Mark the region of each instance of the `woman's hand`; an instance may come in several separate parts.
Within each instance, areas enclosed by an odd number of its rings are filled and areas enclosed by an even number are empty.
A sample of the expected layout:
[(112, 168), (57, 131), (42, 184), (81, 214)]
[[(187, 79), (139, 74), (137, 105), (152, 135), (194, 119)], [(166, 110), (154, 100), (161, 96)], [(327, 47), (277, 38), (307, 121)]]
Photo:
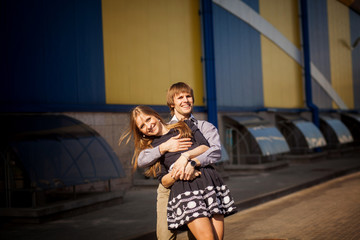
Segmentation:
[(200, 176), (201, 174), (201, 172), (197, 170), (189, 163), (187, 163), (187, 164), (184, 171), (184, 178), (182, 179), (180, 179), (180, 175), (176, 175), (174, 169), (169, 173), (170, 175), (175, 177), (173, 178), (175, 181), (178, 180), (191, 181)]
[(174, 162), (173, 169), (176, 171), (173, 171), (173, 177), (179, 177), (180, 180), (184, 180), (185, 170), (186, 165), (188, 162), (188, 160), (192, 159), (197, 160), (197, 166), (200, 166), (200, 162), (196, 159), (196, 157), (206, 151), (210, 147), (203, 145), (201, 145), (193, 149), (183, 153), (181, 155), (175, 163)]
[(183, 153), (176, 161), (173, 166), (171, 173), (171, 176), (178, 179), (182, 180), (184, 179), (185, 169), (186, 166), (188, 162), (188, 157)]

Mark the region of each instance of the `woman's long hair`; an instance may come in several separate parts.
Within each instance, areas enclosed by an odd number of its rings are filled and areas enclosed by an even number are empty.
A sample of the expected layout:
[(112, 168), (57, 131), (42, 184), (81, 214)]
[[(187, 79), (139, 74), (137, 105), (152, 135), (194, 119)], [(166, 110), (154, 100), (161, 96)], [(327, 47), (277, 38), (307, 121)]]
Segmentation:
[[(187, 137), (191, 137), (192, 135), (191, 129), (187, 125), (187, 124), (182, 121), (174, 124), (167, 125), (162, 118), (156, 111), (151, 108), (147, 106), (136, 106), (130, 113), (130, 125), (128, 130), (121, 136), (119, 142), (119, 146), (125, 139), (127, 145), (133, 136), (134, 144), (134, 153), (131, 162), (133, 166), (133, 170), (134, 172), (137, 168), (138, 157), (141, 151), (145, 149), (152, 148), (151, 144), (153, 140), (153, 137), (147, 136), (142, 133), (138, 128), (136, 124), (136, 119), (140, 114), (144, 114), (156, 117), (164, 127), (171, 129), (175, 128), (179, 133), (181, 138)], [(159, 161), (157, 162), (144, 172), (146, 176), (152, 176), (156, 177), (161, 170)]]

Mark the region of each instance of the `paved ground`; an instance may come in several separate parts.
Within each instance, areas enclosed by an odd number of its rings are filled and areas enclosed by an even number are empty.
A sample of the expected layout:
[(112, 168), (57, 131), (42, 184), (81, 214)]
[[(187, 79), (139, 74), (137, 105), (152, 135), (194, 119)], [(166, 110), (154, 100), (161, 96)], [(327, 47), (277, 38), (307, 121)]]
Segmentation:
[[(255, 240), (266, 239), (275, 239), (304, 240), (310, 239), (323, 240), (356, 240), (360, 239), (360, 173), (355, 173), (298, 192), (240, 212), (225, 219), (225, 239)], [(180, 234), (178, 240), (187, 239), (184, 234)]]
[[(299, 190), (311, 191), (310, 187), (343, 176), (356, 172), (360, 170), (360, 152), (358, 151), (330, 159), (328, 158), (319, 160), (321, 161), (292, 164), (285, 168), (255, 175), (231, 176), (226, 182), (231, 190), (237, 205), (241, 211), (237, 214), (226, 218), (226, 239), (263, 239), (273, 237), (288, 239), (360, 239), (360, 238), (341, 238), (340, 234), (347, 236), (355, 229), (354, 225), (360, 225), (359, 216), (354, 214), (360, 212), (359, 208), (355, 209), (348, 202), (345, 207), (355, 210), (347, 215), (342, 215), (344, 207), (340, 205), (345, 200), (351, 201), (351, 196), (345, 196), (345, 192), (353, 193), (359, 196), (359, 181), (349, 184), (338, 183), (338, 186), (350, 187), (340, 194), (342, 187), (337, 187), (316, 196), (316, 191), (305, 194)], [(84, 214), (41, 224), (3, 224), (0, 228), (0, 239), (53, 240), (61, 239), (92, 240), (155, 239), (155, 225), (156, 187), (148, 187), (146, 188), (135, 188), (127, 192), (123, 203), (115, 206), (105, 208)], [(286, 201), (294, 191), (300, 193), (292, 200)], [(333, 232), (334, 235), (321, 235), (338, 228), (339, 232)], [(343, 199), (334, 200), (337, 195), (344, 196)], [(348, 229), (341, 230), (338, 226), (348, 226)], [(357, 222), (352, 222), (350, 218), (356, 218)], [(306, 220), (311, 217), (319, 217), (312, 220)], [(359, 206), (359, 199), (354, 199)], [(316, 210), (323, 210), (317, 214)], [(285, 198), (277, 199), (284, 196), (289, 196)], [(268, 202), (275, 199), (279, 200), (272, 202)], [(296, 233), (296, 229), (302, 234)], [(259, 207), (249, 208), (256, 205)], [(341, 218), (332, 218), (338, 216)]]

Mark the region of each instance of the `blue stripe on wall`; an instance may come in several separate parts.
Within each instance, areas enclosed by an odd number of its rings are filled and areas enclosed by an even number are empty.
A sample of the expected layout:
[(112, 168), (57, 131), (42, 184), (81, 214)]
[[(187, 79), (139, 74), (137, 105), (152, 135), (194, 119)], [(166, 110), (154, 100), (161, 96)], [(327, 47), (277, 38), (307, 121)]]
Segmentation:
[[(354, 102), (354, 108), (356, 109), (360, 109), (360, 42), (359, 42), (352, 52), (352, 62), (353, 80)], [(359, 37), (360, 39), (360, 15), (352, 10), (350, 8), (350, 22), (351, 40), (351, 44), (355, 43), (355, 42)]]
[(1, 45), (1, 51), (4, 52), (5, 60), (4, 66), (1, 70), (4, 80), (0, 84), (0, 100), (1, 104), (95, 104), (105, 104), (104, 68), (103, 59), (101, 0), (54, 0), (50, 1), (32, 0), (4, 0), (1, 5), (3, 13), (1, 27), (5, 32)]
[[(214, 31), (215, 61), (216, 73), (217, 100), (219, 109), (231, 107), (258, 107), (264, 105), (263, 100), (262, 70), (261, 59), (261, 55), (260, 34), (247, 24), (217, 5), (213, 3)], [(258, 1), (243, 1), (258, 12), (259, 6)]]
[[(310, 56), (311, 60), (315, 65), (328, 80), (331, 81), (330, 61), (329, 44), (328, 22), (327, 9), (327, 0), (319, 0), (315, 1), (308, 1), (309, 32), (310, 44)], [(332, 102), (330, 98), (320, 86), (313, 80), (312, 82), (313, 96), (313, 100), (314, 104), (321, 108), (332, 108)]]

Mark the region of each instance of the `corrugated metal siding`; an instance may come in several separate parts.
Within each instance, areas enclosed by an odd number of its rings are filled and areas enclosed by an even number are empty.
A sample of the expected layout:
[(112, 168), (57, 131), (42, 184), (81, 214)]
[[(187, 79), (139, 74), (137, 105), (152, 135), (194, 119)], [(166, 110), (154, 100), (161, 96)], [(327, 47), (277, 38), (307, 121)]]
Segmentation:
[[(261, 64), (260, 34), (255, 30), (244, 22), (217, 5), (213, 3), (214, 31), (215, 65), (216, 71), (217, 101), (220, 111), (222, 107), (256, 107), (263, 106), (262, 73)], [(243, 1), (256, 11), (258, 11), (258, 1)]]
[(329, 33), (330, 58), (331, 72), (331, 80), (333, 87), (342, 99), (348, 108), (352, 109), (354, 105), (353, 96), (352, 63), (351, 54), (350, 31), (350, 27), (349, 8), (343, 4), (336, 0), (328, 0), (328, 11)]
[(201, 28), (199, 12), (199, 2), (191, 0), (175, 0), (171, 1), (165, 0), (138, 0), (126, 1), (102, 0), (104, 49), (106, 85), (106, 103), (111, 104), (141, 104), (164, 105), (166, 101), (166, 91), (171, 84), (180, 81), (186, 82), (193, 88), (196, 99), (195, 105), (203, 105), (203, 80), (201, 58)]
[[(311, 60), (326, 78), (329, 82), (331, 81), (330, 68), (330, 61), (328, 31), (327, 4), (326, 0), (319, 0), (315, 1), (308, 1), (309, 32), (310, 44), (310, 50)], [(332, 108), (331, 100), (322, 88), (313, 80), (312, 83), (312, 88), (313, 102), (320, 108)]]
[[(360, 109), (360, 41), (357, 46), (352, 50), (352, 62), (353, 80), (353, 84), (354, 104), (354, 108), (359, 109)], [(360, 15), (352, 10), (350, 10), (350, 22), (351, 40), (351, 44), (354, 44), (357, 39), (360, 38)]]
[(101, 0), (83, 0), (76, 1), (68, 0), (40, 1), (12, 0), (2, 1), (2, 16), (1, 27), (6, 30), (1, 43), (6, 60), (3, 66), (5, 74), (5, 81), (1, 81), (0, 94), (1, 103), (12, 104), (16, 103), (53, 104), (105, 104), (105, 95), (102, 42), (101, 7)]
[[(263, 76), (264, 102), (266, 107), (295, 108), (304, 107), (302, 75), (301, 66), (281, 49), (268, 39), (262, 35), (261, 41)], [(297, 1), (281, 0), (260, 0), (260, 14), (290, 41), (296, 46), (300, 47), (300, 41), (298, 11), (298, 5)]]

